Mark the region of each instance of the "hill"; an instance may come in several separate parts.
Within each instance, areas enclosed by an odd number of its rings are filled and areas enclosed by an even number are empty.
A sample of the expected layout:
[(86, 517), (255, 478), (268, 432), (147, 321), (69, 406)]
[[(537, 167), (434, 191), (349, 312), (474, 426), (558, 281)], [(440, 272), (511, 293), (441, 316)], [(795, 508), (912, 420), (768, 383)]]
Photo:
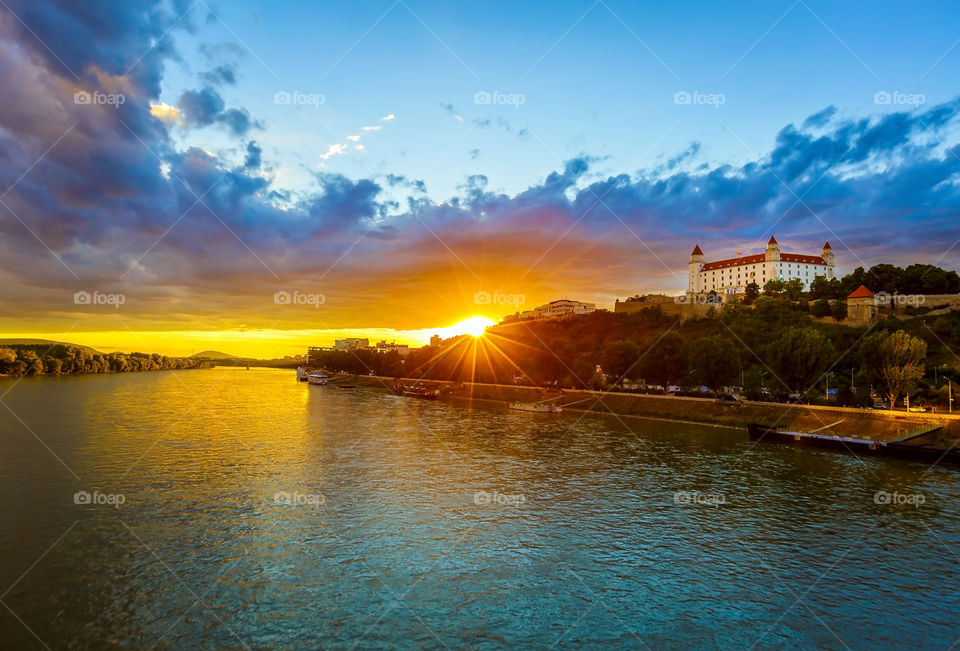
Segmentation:
[(234, 359), (242, 359), (237, 356), (213, 350), (205, 350), (191, 355), (190, 358), (195, 358), (197, 359), (202, 358), (215, 360)]
[(46, 346), (61, 345), (79, 349), (91, 354), (102, 354), (101, 352), (91, 347), (73, 343), (58, 341), (35, 338), (0, 338), (0, 346), (20, 345), (39, 346)]

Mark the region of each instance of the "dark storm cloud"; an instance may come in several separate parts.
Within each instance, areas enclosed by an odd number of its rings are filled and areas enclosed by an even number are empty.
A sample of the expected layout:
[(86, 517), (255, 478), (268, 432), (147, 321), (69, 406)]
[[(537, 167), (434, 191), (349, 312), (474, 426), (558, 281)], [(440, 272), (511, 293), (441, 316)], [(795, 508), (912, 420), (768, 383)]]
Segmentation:
[(183, 92), (177, 102), (185, 125), (189, 127), (202, 127), (218, 124), (225, 126), (233, 135), (240, 137), (246, 135), (251, 128), (261, 128), (259, 123), (252, 119), (248, 111), (235, 108), (225, 109), (225, 102), (217, 91), (208, 85), (200, 90), (188, 90)]

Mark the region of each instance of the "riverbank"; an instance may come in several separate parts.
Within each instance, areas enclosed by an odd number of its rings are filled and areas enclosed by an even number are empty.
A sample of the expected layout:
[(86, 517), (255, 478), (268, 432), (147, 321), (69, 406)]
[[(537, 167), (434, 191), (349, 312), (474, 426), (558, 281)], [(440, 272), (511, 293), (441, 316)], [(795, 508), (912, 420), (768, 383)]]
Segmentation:
[[(744, 428), (750, 423), (807, 431), (821, 430), (825, 433), (888, 441), (932, 425), (940, 425), (943, 429), (924, 436), (924, 444), (952, 446), (960, 437), (960, 415), (894, 412), (837, 407), (745, 401), (739, 406), (720, 405), (715, 399), (583, 390), (552, 390), (523, 386), (449, 382), (422, 380), (425, 385), (445, 389), (444, 398), (462, 402), (479, 401), (501, 403), (550, 401), (563, 407), (567, 411), (616, 414), (622, 416), (738, 428)], [(351, 376), (351, 382), (355, 385), (389, 391), (397, 378), (374, 376)]]

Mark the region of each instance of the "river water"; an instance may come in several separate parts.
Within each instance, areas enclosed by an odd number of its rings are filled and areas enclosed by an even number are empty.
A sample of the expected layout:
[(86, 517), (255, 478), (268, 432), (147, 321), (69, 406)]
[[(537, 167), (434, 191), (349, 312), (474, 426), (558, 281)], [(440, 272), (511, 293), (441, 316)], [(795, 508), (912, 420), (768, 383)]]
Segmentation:
[(743, 431), (570, 412), (559, 415), (512, 412), (502, 405), (428, 402), (365, 389), (348, 390), (295, 383), (293, 371), (218, 369), (99, 376), (0, 380), (0, 646), (7, 648), (574, 648), (948, 648), (960, 638), (960, 489), (957, 470), (749, 442)]

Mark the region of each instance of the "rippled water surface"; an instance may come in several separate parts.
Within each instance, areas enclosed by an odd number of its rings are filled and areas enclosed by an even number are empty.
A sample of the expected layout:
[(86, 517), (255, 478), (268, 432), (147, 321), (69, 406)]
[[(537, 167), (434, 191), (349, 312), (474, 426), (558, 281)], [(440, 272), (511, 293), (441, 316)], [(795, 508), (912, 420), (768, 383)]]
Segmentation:
[[(573, 413), (553, 415), (510, 412), (505, 406), (432, 403), (364, 389), (346, 390), (297, 384), (292, 371), (218, 369), (91, 377), (0, 380), (0, 518), (0, 646), (7, 648), (367, 648), (376, 647), (525, 648), (574, 647), (663, 648), (948, 648), (960, 638), (960, 475), (954, 470), (761, 444), (752, 447), (741, 431)], [(923, 496), (921, 505), (875, 504), (876, 491)], [(108, 503), (76, 505), (80, 490)]]

